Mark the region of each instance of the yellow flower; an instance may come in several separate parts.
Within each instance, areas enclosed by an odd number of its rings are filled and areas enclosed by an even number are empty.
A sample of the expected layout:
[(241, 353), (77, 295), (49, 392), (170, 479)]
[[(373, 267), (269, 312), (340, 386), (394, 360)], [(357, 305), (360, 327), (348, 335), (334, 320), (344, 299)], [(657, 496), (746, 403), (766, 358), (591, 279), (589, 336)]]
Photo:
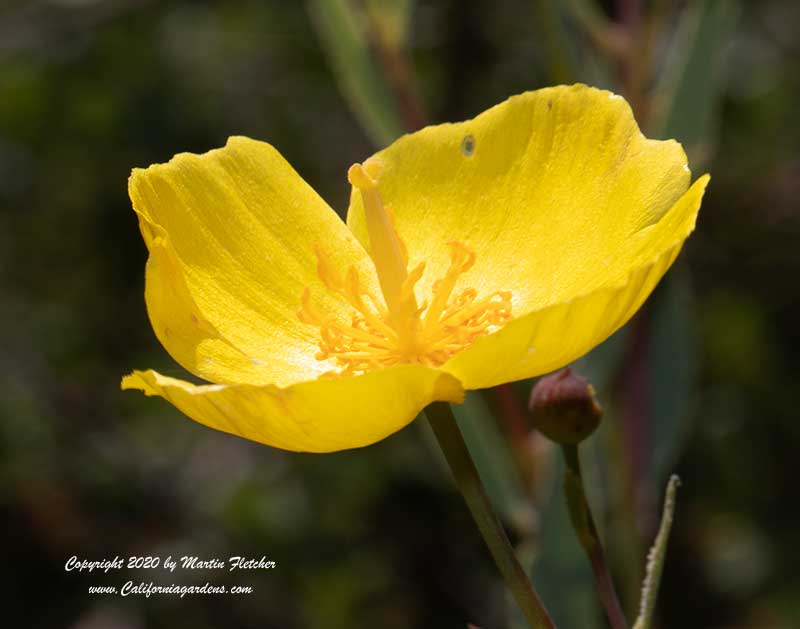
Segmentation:
[(331, 451), (371, 444), (404, 427), (431, 401), (461, 402), (465, 391), (542, 374), (564, 366), (608, 337), (634, 314), (675, 259), (694, 226), (708, 175), (692, 184), (685, 154), (677, 142), (648, 140), (640, 133), (627, 102), (611, 93), (579, 85), (544, 89), (515, 96), (466, 122), (433, 126), (403, 137), (347, 173), (353, 187), (346, 225), (270, 145), (241, 137), (231, 138), (224, 148), (201, 155), (179, 154), (166, 164), (133, 171), (128, 188), (149, 253), (144, 296), (156, 336), (176, 361), (211, 384), (197, 385), (148, 370), (127, 375), (121, 385), (165, 398), (191, 418), (208, 426), (280, 448), (305, 451)]

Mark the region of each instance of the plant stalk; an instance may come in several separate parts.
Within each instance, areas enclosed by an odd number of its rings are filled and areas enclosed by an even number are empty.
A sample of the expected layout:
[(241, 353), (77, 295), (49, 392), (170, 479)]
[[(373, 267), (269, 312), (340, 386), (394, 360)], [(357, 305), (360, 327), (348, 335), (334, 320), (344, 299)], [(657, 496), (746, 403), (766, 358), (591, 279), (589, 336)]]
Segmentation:
[(425, 408), (425, 413), (452, 472), (457, 485), (485, 542), (501, 574), (532, 629), (555, 629), (555, 626), (528, 577), (518, 560), (502, 525), (493, 510), (490, 501), (451, 409), (447, 403), (436, 402)]
[(562, 445), (566, 466), (564, 485), (571, 521), (576, 531), (577, 536), (589, 559), (599, 597), (604, 607), (612, 629), (627, 629), (628, 625), (617, 594), (601, 542), (585, 493), (584, 482), (579, 459), (577, 445)]

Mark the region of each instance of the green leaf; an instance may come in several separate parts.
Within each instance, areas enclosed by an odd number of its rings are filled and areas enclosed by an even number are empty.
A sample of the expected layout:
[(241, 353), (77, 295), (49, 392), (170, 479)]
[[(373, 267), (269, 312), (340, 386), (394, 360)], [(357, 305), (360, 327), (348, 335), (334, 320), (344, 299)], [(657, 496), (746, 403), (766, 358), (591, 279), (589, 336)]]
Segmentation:
[(647, 558), (646, 575), (642, 586), (642, 590), (639, 615), (632, 629), (650, 629), (653, 623), (653, 617), (660, 586), (670, 533), (673, 524), (677, 489), (680, 485), (680, 480), (677, 476), (671, 475), (666, 492), (661, 522), (657, 536)]
[(403, 127), (389, 88), (370, 48), (364, 14), (346, 0), (310, 0), (308, 6), (311, 18), (328, 57), (342, 93), (361, 124), (375, 145), (381, 147), (389, 144), (403, 133)]
[(611, 397), (611, 393), (623, 361), (629, 332), (626, 325), (590, 352), (573, 363), (573, 368), (580, 374), (587, 378), (597, 391), (601, 405)]
[(684, 144), (693, 164), (703, 161), (709, 156), (715, 133), (715, 123), (719, 118), (714, 116), (721, 92), (720, 74), (722, 45), (732, 31), (738, 14), (738, 4), (733, 0), (705, 0), (690, 4), (683, 14), (664, 63), (667, 69), (656, 89), (660, 114), (654, 124), (655, 135), (659, 137), (675, 138)]
[(688, 287), (685, 278), (676, 269), (668, 277), (655, 297), (650, 321), (648, 363), (650, 437), (649, 441), (651, 445), (649, 475), (655, 485), (660, 486), (668, 476), (688, 437), (690, 408), (697, 368), (697, 347)]

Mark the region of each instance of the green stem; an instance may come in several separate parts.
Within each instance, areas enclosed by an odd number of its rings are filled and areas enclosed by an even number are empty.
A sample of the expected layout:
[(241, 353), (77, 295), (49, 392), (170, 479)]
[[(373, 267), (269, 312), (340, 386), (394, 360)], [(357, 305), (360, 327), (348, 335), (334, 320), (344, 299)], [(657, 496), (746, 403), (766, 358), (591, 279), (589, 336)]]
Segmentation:
[(526, 574), (516, 557), (503, 527), (493, 510), (479, 475), (449, 405), (441, 402), (435, 402), (424, 410), (453, 475), (457, 485), (490, 552), (500, 572), (530, 625), (534, 629), (555, 629), (555, 625), (548, 614)]
[(628, 625), (617, 595), (602, 545), (586, 496), (577, 445), (561, 445), (566, 464), (564, 487), (569, 509), (570, 517), (578, 538), (589, 559), (600, 599), (605, 609), (610, 624), (613, 629), (627, 629)]

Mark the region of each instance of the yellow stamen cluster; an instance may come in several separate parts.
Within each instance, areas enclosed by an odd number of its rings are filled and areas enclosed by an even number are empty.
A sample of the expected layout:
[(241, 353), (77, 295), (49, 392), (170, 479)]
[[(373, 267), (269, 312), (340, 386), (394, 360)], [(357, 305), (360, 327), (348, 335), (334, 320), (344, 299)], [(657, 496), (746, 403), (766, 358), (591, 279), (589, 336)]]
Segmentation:
[(406, 247), (396, 231), (390, 210), (384, 206), (377, 190), (377, 180), (380, 174), (380, 163), (371, 159), (363, 165), (354, 165), (348, 174), (349, 181), (362, 192), (372, 255), (378, 275), (383, 299), (379, 299), (363, 285), (356, 269), (352, 265), (342, 277), (320, 245), (315, 246), (318, 276), (328, 290), (345, 298), (354, 310), (349, 324), (330, 314), (323, 313), (312, 304), (309, 288), (304, 290), (298, 316), (302, 322), (318, 326), (320, 333), (318, 360), (334, 359), (337, 368), (326, 376), (355, 375), (403, 363), (413, 363), (437, 367), (480, 337), (495, 331), (511, 319), (511, 292), (499, 291), (479, 299), (476, 289), (466, 288), (456, 291), (457, 280), (475, 264), (475, 253), (462, 242), (450, 242), (450, 265), (444, 276), (432, 284), (432, 298), (418, 306), (415, 289), (425, 270), (424, 261), (409, 272)]

